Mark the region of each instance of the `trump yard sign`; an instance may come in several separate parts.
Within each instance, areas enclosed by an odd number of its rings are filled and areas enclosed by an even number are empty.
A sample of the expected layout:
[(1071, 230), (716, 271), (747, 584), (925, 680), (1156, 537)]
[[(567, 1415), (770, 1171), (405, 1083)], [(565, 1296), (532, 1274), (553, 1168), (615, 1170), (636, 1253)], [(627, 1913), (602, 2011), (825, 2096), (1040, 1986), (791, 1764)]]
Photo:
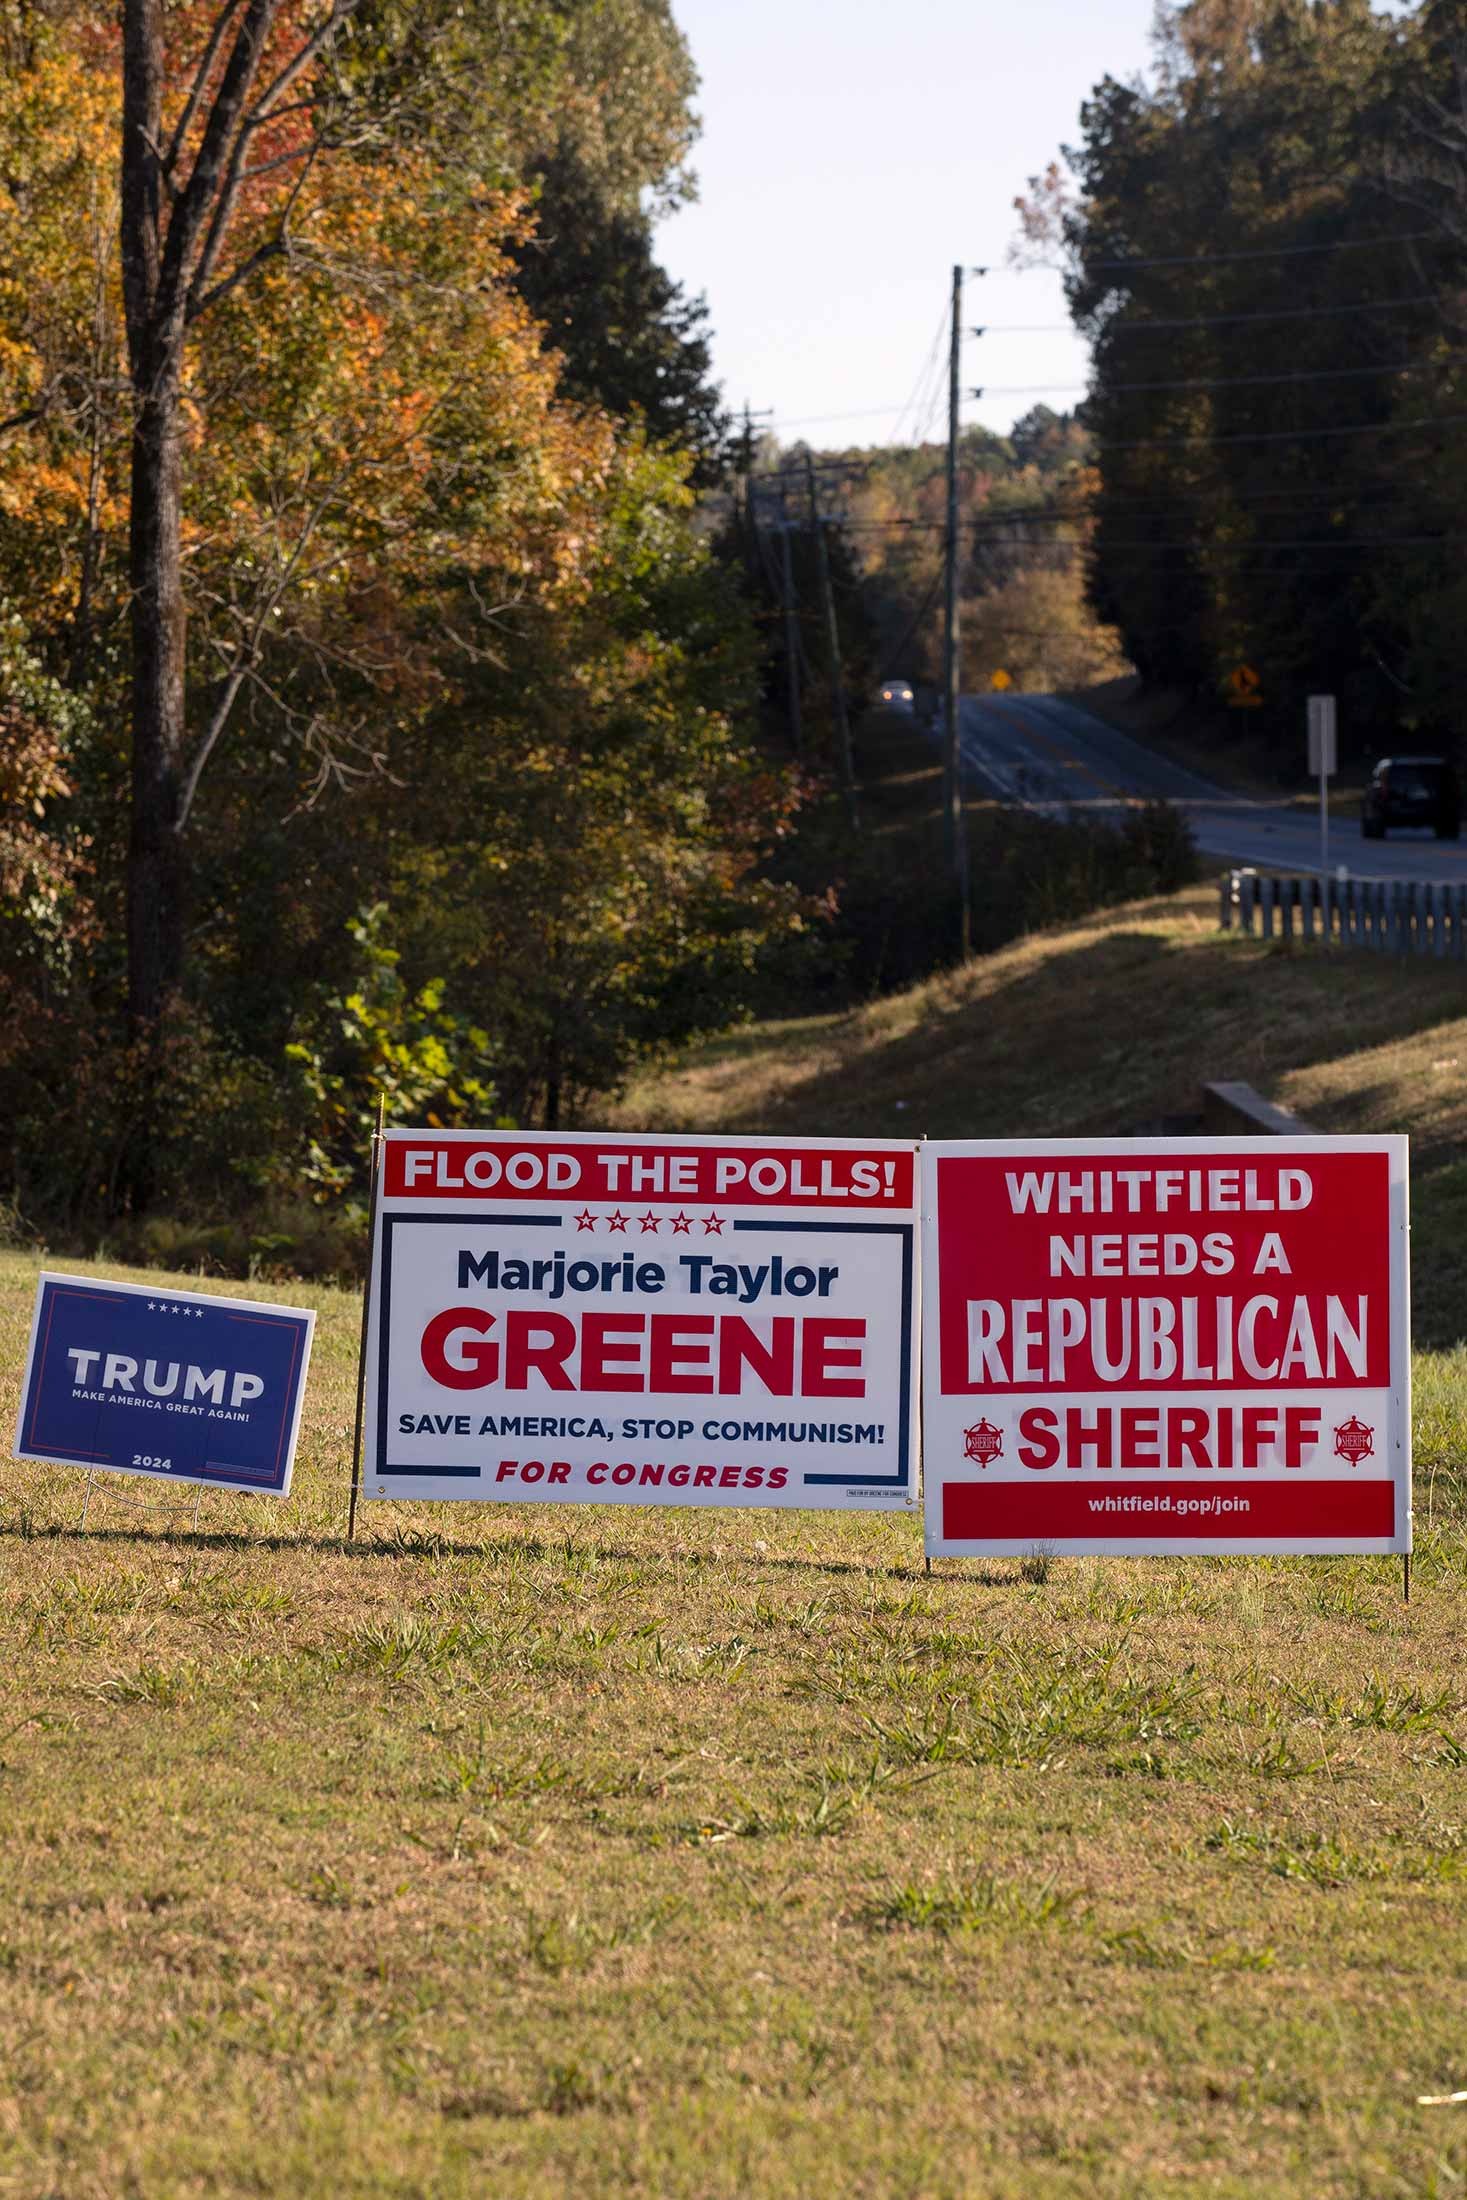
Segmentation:
[(881, 1509), (916, 1505), (916, 1148), (906, 1143), (413, 1131), (391, 1131), (384, 1138), (374, 1244), (363, 1491), (365, 1497)]
[(289, 1490), (315, 1317), (312, 1311), (185, 1291), (45, 1273), (38, 1283), (15, 1448), (19, 1458), (281, 1495)]
[(922, 1149), (925, 1289), (924, 1433), (928, 1554), (1014, 1554), (1042, 1545), (1060, 1553), (1389, 1553), (1411, 1549), (1406, 1140), (1393, 1138), (1263, 1140), (939, 1142)]

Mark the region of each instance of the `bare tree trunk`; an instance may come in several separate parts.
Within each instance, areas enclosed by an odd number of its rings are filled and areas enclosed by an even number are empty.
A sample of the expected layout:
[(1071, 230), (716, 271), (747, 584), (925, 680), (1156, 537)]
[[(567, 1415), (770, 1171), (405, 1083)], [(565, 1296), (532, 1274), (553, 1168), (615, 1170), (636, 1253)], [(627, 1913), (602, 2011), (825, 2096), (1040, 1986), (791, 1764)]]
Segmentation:
[(545, 1075), (544, 1130), (557, 1131), (561, 1126), (562, 1087), (561, 1050), (558, 1029), (553, 1028), (548, 1038)]
[(73, 614), (66, 677), (67, 685), (80, 692), (89, 678), (94, 640), (94, 601), (103, 555), (102, 509), (108, 436), (111, 420), (110, 388), (115, 369), (113, 328), (109, 311), (108, 276), (109, 241), (104, 237), (95, 185), (92, 208), (93, 320), (86, 517), (81, 542), (77, 595)]
[[(262, 87), (258, 79), (282, 0), (214, 0), (212, 25), (179, 86), (179, 113), (165, 142), (166, 28), (172, 0), (122, 0), (123, 64), (120, 253), (133, 405), (130, 524), (132, 767), (127, 906), (129, 1016), (135, 1036), (152, 1032), (183, 976), (185, 934), (183, 828), (191, 793), (185, 749), (186, 616), (182, 578), (182, 368), (186, 331), (209, 306), (286, 248), (286, 221), (316, 146), (307, 149), (274, 233), (226, 274), (219, 273), (242, 191), (252, 175), (248, 148), (300, 87), (360, 0), (333, 0)], [(220, 721), (207, 734), (203, 755), (217, 738)]]
[(182, 865), (177, 830), (184, 733), (184, 614), (181, 563), (179, 401), (183, 315), (176, 302), (161, 296), (165, 177), (161, 148), (165, 61), (163, 0), (124, 0), (123, 117), (120, 242), (134, 408), (131, 460), (130, 559), (132, 668), (132, 774), (127, 899), (128, 1003), (134, 1033), (153, 1027), (181, 977), (183, 957)]
[(184, 762), (185, 626), (181, 555), (181, 473), (176, 365), (160, 360), (152, 387), (139, 396), (132, 443), (130, 535), (132, 674), (132, 766), (127, 911), (129, 1010), (135, 1030), (155, 1023), (182, 979), (184, 934), (184, 890), (180, 806)]

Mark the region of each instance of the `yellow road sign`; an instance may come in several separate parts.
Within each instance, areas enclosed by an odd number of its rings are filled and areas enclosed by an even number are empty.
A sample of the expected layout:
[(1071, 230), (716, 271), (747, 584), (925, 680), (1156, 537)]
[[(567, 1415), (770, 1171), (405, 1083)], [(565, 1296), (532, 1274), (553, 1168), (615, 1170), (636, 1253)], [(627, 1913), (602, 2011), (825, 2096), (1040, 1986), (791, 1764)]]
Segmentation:
[(1013, 685), (1012, 677), (1005, 668), (999, 668), (992, 674), (990, 683), (992, 690), (1000, 693), (1009, 690)]
[(1256, 668), (1244, 663), (1239, 665), (1228, 675), (1226, 683), (1231, 707), (1260, 707), (1262, 703), (1261, 680)]

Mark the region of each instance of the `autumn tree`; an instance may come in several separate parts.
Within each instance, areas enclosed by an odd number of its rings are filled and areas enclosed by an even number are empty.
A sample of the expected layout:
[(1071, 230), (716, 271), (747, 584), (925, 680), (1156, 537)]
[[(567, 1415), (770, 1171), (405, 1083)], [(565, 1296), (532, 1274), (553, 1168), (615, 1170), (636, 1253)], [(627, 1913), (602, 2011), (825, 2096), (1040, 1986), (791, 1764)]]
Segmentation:
[[(179, 1169), (209, 1179), (216, 1124), (227, 1177), (260, 1189), (313, 1145), (349, 1155), (371, 1063), (409, 1063), (392, 1088), (419, 1108), (492, 1107), (564, 1119), (645, 1050), (736, 1014), (762, 943), (799, 913), (760, 883), (757, 859), (786, 816), (787, 789), (752, 763), (736, 721), (750, 690), (742, 607), (696, 537), (688, 485), (701, 385), (662, 383), (670, 286), (652, 279), (643, 211), (677, 190), (690, 132), (686, 55), (662, 0), (537, 0), (514, 14), (402, 6), (138, 9), (121, 43), (102, 9), (72, 1), (26, 12), (27, 37), (0, 82), (0, 153), (18, 188), (0, 201), (1, 586), (17, 593), (37, 652), (92, 699), (95, 736), (56, 804), (94, 838), (98, 923), (86, 978), (99, 1051), (127, 935), (135, 1045), (104, 1104), (136, 1111), (115, 1139), (139, 1194), (166, 1196)], [(599, 267), (608, 222), (628, 225), (624, 334), (648, 346), (625, 382), (535, 316), (524, 268), (550, 211), (544, 180), (564, 157), (589, 203), (547, 239), (540, 266)], [(117, 137), (127, 56), (136, 61), (127, 192), (119, 190)], [(90, 1123), (52, 1138), (64, 1172), (101, 1134), (94, 1092)], [(115, 847), (115, 813), (132, 783), (132, 848)], [(432, 1063), (446, 1064), (442, 1092), (423, 1099)]]
[[(320, 221), (346, 171), (354, 191), (389, 189), (388, 164), (414, 166), (421, 198), (452, 215), (547, 140), (553, 109), (588, 173), (615, 174), (628, 197), (676, 170), (688, 139), (686, 55), (660, 0), (626, 0), (600, 8), (547, 4), (521, 24), (508, 68), (498, 21), (446, 7), (401, 8), (376, 0), (212, 0), (208, 7), (167, 8), (162, 0), (123, 0), (121, 49), (121, 269), (132, 402), (129, 508), (132, 788), (128, 892), (129, 995), (135, 1023), (151, 1022), (182, 977), (185, 932), (182, 838), (200, 765), (212, 752), (253, 672), (280, 599), (269, 589), (237, 628), (235, 651), (199, 728), (189, 727), (185, 488), (191, 361), (207, 367), (222, 309), (272, 273), (305, 271), (349, 288), (359, 279), (352, 257), (320, 250)], [(280, 578), (293, 576), (342, 484), (317, 477)], [(648, 26), (660, 32), (660, 70), (649, 88), (629, 82)], [(482, 111), (485, 91), (514, 93), (513, 121)], [(458, 269), (463, 298), (477, 277)]]
[[(1000, 668), (1021, 686), (1081, 684), (1121, 669), (1113, 639), (1099, 628), (1085, 600), (1086, 513), (1093, 484), (1089, 435), (1074, 417), (1037, 405), (1005, 435), (974, 425), (963, 431), (958, 453), (964, 686), (984, 687)], [(865, 600), (877, 630), (880, 670), (933, 682), (941, 664), (941, 580), (945, 521), (944, 446), (934, 442), (910, 447), (894, 446), (867, 453), (850, 492), (851, 540)]]

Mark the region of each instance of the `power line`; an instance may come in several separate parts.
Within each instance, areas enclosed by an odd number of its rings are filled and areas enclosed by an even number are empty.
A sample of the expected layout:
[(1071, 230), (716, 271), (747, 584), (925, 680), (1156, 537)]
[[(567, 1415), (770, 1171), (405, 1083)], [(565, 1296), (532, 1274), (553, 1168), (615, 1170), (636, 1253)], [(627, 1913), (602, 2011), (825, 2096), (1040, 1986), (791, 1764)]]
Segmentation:
[[(794, 416), (775, 418), (769, 424), (774, 431), (848, 420), (890, 416), (897, 405), (894, 400), (881, 405), (861, 409), (810, 416)], [(990, 431), (998, 441), (1008, 440), (1001, 431)], [(969, 423), (975, 427), (979, 423)]]
[(931, 609), (938, 589), (944, 578), (944, 568), (940, 562), (935, 570), (925, 595), (918, 609), (911, 618), (898, 643), (894, 644), (888, 655), (888, 661), (899, 660), (913, 636)]
[(1253, 431), (1220, 435), (1207, 434), (1129, 439), (1096, 438), (1096, 449), (1104, 451), (1218, 445), (1251, 442), (1295, 442), (1346, 437), (1363, 434), (1395, 434), (1460, 424), (1467, 420), (1467, 412), (1407, 421), (1365, 422), (1320, 429), (1296, 428), (1273, 431)]
[(776, 429), (788, 428), (854, 419), (890, 416), (894, 408), (895, 400), (885, 404), (856, 410), (815, 416), (794, 416), (775, 420), (772, 424)]
[[(1260, 311), (1138, 320), (1118, 318), (1103, 331), (1108, 341), (1118, 336), (1144, 335), (1152, 332), (1244, 324), (1252, 324), (1339, 317), (1343, 315), (1398, 310), (1442, 303), (1437, 292), (1424, 292), (1396, 299), (1343, 301), (1327, 305)], [(1064, 323), (1030, 324), (986, 324), (971, 331), (974, 336), (1017, 334), (1079, 334), (1072, 320)]]
[[(1095, 394), (1103, 398), (1119, 393), (1194, 390), (1212, 390), (1392, 376), (1412, 372), (1420, 363), (1413, 361), (1394, 366), (1371, 366), (1316, 370), (1278, 374), (1219, 377), (1199, 377), (1171, 380), (1115, 383), (1106, 384)], [(1059, 384), (1018, 386), (981, 386), (968, 392), (972, 398), (1062, 394), (1089, 388), (1084, 382)]]
[(1139, 321), (1119, 320), (1105, 331), (1107, 337), (1118, 334), (1133, 335), (1199, 327), (1265, 323), (1339, 317), (1346, 314), (1399, 310), (1441, 303), (1438, 293), (1424, 292), (1397, 299), (1369, 301), (1346, 301), (1333, 305)]
[(1352, 539), (1312, 538), (1261, 539), (1232, 545), (1193, 537), (1179, 540), (1100, 541), (1052, 540), (1044, 542), (1025, 536), (984, 536), (986, 546), (1020, 547), (1033, 551), (1097, 554), (1192, 551), (1209, 556), (1248, 556), (1267, 551), (1325, 551), (1358, 554), (1384, 548), (1452, 545), (1467, 541), (1467, 533), (1448, 533), (1432, 535), (1405, 535)]
[[(1411, 371), (1410, 364), (1398, 367), (1377, 367), (1311, 371), (1277, 376), (1201, 379), (1183, 382), (1112, 384), (1112, 390), (1154, 390), (1196, 388), (1222, 388), (1390, 375)], [(773, 420), (770, 425), (776, 430), (890, 415), (892, 408), (892, 404), (813, 416), (795, 416)], [(968, 401), (997, 396), (1030, 395), (1083, 390), (1088, 385), (1078, 383), (999, 387), (982, 386), (965, 394)], [(996, 441), (1011, 440), (1002, 431), (990, 430)], [(1225, 441), (1239, 438), (1203, 437), (1205, 441)], [(1301, 435), (1319, 431), (1298, 430), (1288, 432)], [(1354, 432), (1346, 429), (1327, 431), (1332, 434)], [(1426, 422), (1396, 425), (1431, 425)], [(1455, 420), (1464, 416), (1442, 416)], [(1108, 443), (1111, 448), (1126, 447)]]
[(940, 318), (925, 361), (911, 395), (897, 417), (890, 440), (894, 443), (900, 441), (900, 433), (910, 413), (913, 423), (913, 441), (921, 441), (917, 423), (929, 422), (940, 390), (940, 372), (947, 317), (945, 312)]
[[(1082, 273), (1117, 271), (1132, 272), (1154, 268), (1181, 267), (1204, 268), (1248, 262), (1371, 249), (1389, 249), (1410, 243), (1440, 239), (1440, 231), (1431, 229), (1385, 237), (1344, 238), (1320, 243), (1251, 248), (1236, 252), (1130, 258), (1088, 259), (1082, 254), (1079, 263)], [(985, 274), (991, 271), (981, 269), (974, 272)], [(1031, 270), (1014, 270), (1023, 274)]]
[[(1026, 519), (1037, 525), (1100, 522), (1123, 510), (1133, 519), (1149, 516), (1165, 519), (1174, 517), (1175, 507), (1136, 500), (1118, 500), (1098, 506), (1048, 506), (1016, 507), (990, 518), (972, 518), (961, 523), (965, 531), (992, 535)], [(880, 518), (846, 520), (842, 524), (848, 532), (868, 532), (892, 530), (940, 532), (944, 523), (919, 515), (894, 515)], [(1297, 492), (1262, 492), (1257, 498), (1237, 500), (1237, 511), (1246, 512), (1255, 503), (1279, 503), (1312, 506), (1322, 501), (1320, 495)], [(1389, 503), (1397, 493), (1393, 489), (1376, 492), (1382, 501)], [(1009, 539), (1020, 542), (1033, 542), (1033, 536), (1018, 533)], [(1421, 540), (1442, 540), (1440, 535)]]

